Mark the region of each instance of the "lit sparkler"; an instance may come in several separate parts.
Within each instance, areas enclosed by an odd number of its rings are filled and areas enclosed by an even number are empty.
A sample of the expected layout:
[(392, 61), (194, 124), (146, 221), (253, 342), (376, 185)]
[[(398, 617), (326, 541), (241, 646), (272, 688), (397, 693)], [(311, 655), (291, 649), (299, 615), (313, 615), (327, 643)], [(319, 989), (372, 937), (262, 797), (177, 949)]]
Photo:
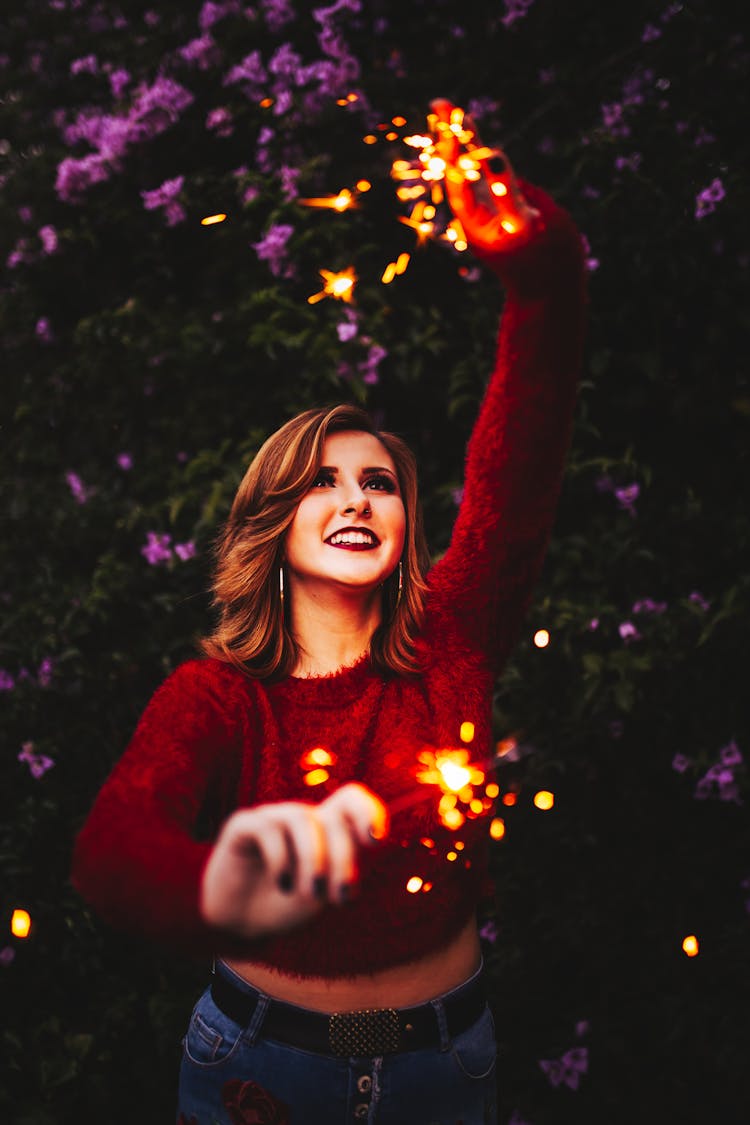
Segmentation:
[(355, 269), (351, 266), (345, 270), (337, 273), (322, 268), (319, 272), (324, 281), (324, 289), (308, 297), (308, 303), (313, 304), (328, 296), (348, 302), (352, 299), (354, 286), (357, 280)]

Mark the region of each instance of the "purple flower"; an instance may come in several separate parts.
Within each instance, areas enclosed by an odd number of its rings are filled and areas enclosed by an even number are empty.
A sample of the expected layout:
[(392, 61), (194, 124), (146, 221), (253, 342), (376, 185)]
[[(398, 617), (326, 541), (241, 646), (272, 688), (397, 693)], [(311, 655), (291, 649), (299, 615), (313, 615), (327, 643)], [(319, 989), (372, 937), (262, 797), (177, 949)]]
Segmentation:
[(190, 41), (178, 50), (178, 54), (187, 62), (196, 63), (201, 70), (206, 70), (210, 67), (217, 64), (222, 54), (211, 34), (204, 34)]
[(42, 242), (44, 253), (49, 255), (55, 252), (58, 247), (58, 238), (56, 230), (53, 225), (45, 225), (40, 228), (37, 233), (39, 238)]
[(55, 764), (53, 760), (45, 755), (34, 753), (34, 743), (29, 741), (22, 744), (22, 749), (17, 757), (18, 761), (27, 763), (32, 776), (36, 779), (40, 778)]
[(150, 138), (160, 133), (177, 121), (182, 111), (194, 101), (193, 95), (177, 82), (164, 76), (159, 76), (150, 87), (142, 86), (138, 88), (138, 95), (130, 113), (130, 120), (138, 126), (138, 136)]
[(38, 339), (45, 343), (49, 343), (54, 340), (54, 336), (49, 319), (45, 317), (42, 317), (37, 320), (35, 327), (35, 333)]
[(581, 1038), (590, 1031), (590, 1022), (587, 1020), (581, 1020), (575, 1024), (575, 1033), (577, 1037)]
[(494, 944), (498, 937), (498, 929), (495, 921), (491, 919), (483, 924), (479, 931), (480, 937), (489, 943)]
[(252, 185), (245, 189), (242, 196), (242, 203), (246, 205), (252, 203), (259, 197), (260, 193), (259, 189), (256, 186)]
[(661, 37), (662, 33), (661, 30), (651, 23), (647, 23), (642, 33), (641, 40), (644, 43), (653, 41)]
[(126, 88), (131, 82), (131, 75), (125, 68), (117, 68), (109, 74), (109, 81), (112, 94), (115, 99), (120, 99)]
[(640, 166), (642, 159), (641, 154), (636, 152), (628, 156), (618, 156), (615, 160), (615, 169), (618, 171), (629, 170), (635, 173)]
[(147, 532), (147, 541), (145, 545), (141, 547), (141, 553), (150, 565), (155, 566), (170, 561), (172, 557), (172, 551), (170, 546), (171, 540), (171, 536), (167, 534), (161, 534), (151, 531)]
[(641, 635), (631, 621), (625, 621), (618, 626), (618, 630), (619, 634), (625, 643), (629, 643), (637, 640), (641, 638)]
[(588, 1072), (588, 1049), (584, 1047), (573, 1047), (563, 1054), (559, 1060), (539, 1060), (539, 1065), (552, 1085), (556, 1087), (564, 1083), (572, 1089), (577, 1090), (582, 1075)]
[(638, 498), (640, 490), (640, 486), (636, 483), (631, 484), (614, 490), (614, 494), (621, 509), (629, 512), (631, 516), (635, 516), (635, 502)]
[(182, 190), (184, 182), (184, 176), (178, 176), (172, 179), (164, 181), (158, 188), (140, 192), (145, 210), (164, 209), (167, 225), (172, 226), (186, 218), (186, 212), (176, 198)]
[(128, 452), (123, 452), (117, 455), (116, 462), (121, 469), (128, 472), (133, 466), (133, 460), (132, 455)]
[(505, 0), (505, 13), (501, 19), (502, 24), (506, 27), (510, 26), (516, 21), (524, 17), (534, 0)]
[(195, 556), (196, 552), (195, 544), (193, 540), (182, 543), (176, 543), (174, 546), (175, 553), (181, 561), (185, 561)]
[(274, 224), (268, 230), (265, 235), (259, 242), (251, 244), (255, 250), (258, 258), (268, 262), (269, 268), (274, 276), (290, 277), (293, 273), (287, 263), (287, 243), (295, 229), (289, 224)]
[(727, 767), (736, 766), (743, 763), (743, 757), (741, 752), (735, 741), (732, 740), (720, 750), (720, 760), (723, 765)]
[(600, 623), (600, 619), (597, 617), (593, 617), (588, 624), (588, 629), (593, 632), (599, 628)]
[(279, 170), (279, 177), (281, 185), (282, 193), (285, 199), (291, 200), (297, 197), (298, 193), (298, 180), (301, 173), (300, 169), (286, 165), (282, 165)]
[(26, 239), (22, 238), (17, 241), (14, 248), (8, 256), (6, 260), (6, 265), (10, 268), (14, 268), (28, 260), (28, 243)]
[(12, 691), (15, 687), (15, 679), (4, 669), (0, 668), (0, 691)]
[(379, 378), (378, 371), (378, 367), (382, 360), (387, 357), (388, 353), (386, 349), (379, 345), (373, 344), (369, 349), (367, 357), (364, 363), (360, 364), (359, 368), (362, 373), (364, 383), (370, 385), (376, 384)]
[(699, 219), (715, 210), (715, 205), (725, 198), (725, 191), (721, 180), (717, 176), (708, 187), (699, 192), (696, 196), (695, 218)]
[(223, 79), (223, 85), (230, 85), (242, 82), (248, 83), (252, 86), (261, 87), (266, 83), (268, 76), (264, 67), (259, 50), (254, 50), (230, 70)]
[(7, 967), (12, 963), (15, 957), (15, 950), (10, 946), (5, 946), (0, 951), (0, 965)]
[(79, 475), (72, 471), (68, 471), (65, 475), (66, 481), (74, 498), (78, 504), (85, 504), (92, 494), (92, 490), (84, 484)]
[(658, 602), (649, 598), (645, 598), (637, 601), (632, 605), (632, 613), (650, 613), (659, 615), (665, 612), (667, 608), (667, 602)]
[(232, 116), (230, 111), (225, 107), (218, 107), (208, 112), (206, 119), (206, 128), (215, 131), (218, 136), (223, 137), (229, 137), (233, 132)]
[(582, 234), (581, 237), (581, 241), (586, 257), (586, 267), (589, 272), (592, 272), (599, 268), (600, 263), (599, 259), (591, 256), (591, 247), (588, 238)]
[(45, 657), (41, 662), (37, 671), (37, 678), (38, 684), (42, 687), (48, 687), (51, 683), (54, 666), (53, 662), (49, 657)]
[(228, 15), (239, 12), (240, 8), (239, 0), (226, 0), (222, 3), (216, 3), (211, 0), (207, 0), (202, 6), (199, 15), (199, 25), (202, 31), (206, 31), (210, 27), (224, 18)]
[(72, 61), (70, 65), (70, 74), (74, 76), (83, 73), (94, 74), (98, 73), (99, 68), (97, 59), (95, 55), (89, 55)]
[(22, 222), (29, 223), (33, 220), (33, 212), (31, 207), (27, 206), (18, 207), (18, 215)]
[(345, 342), (352, 339), (357, 336), (358, 328), (356, 321), (340, 322), (337, 326), (337, 334), (340, 341)]
[(456, 507), (459, 507), (463, 500), (464, 492), (464, 487), (459, 487), (452, 490), (451, 493), (451, 497)]
[(711, 603), (706, 599), (703, 596), (699, 591), (694, 591), (689, 594), (688, 600), (693, 603), (698, 605), (703, 611), (707, 611), (710, 609)]
[(295, 12), (289, 0), (261, 0), (265, 21), (270, 31), (277, 32), (284, 26), (295, 18)]
[(110, 170), (102, 157), (96, 154), (91, 154), (82, 158), (66, 158), (58, 165), (56, 178), (55, 189), (61, 201), (73, 203), (79, 202), (85, 191), (94, 184), (106, 180), (110, 174)]
[(672, 768), (677, 772), (684, 773), (690, 765), (690, 761), (688, 757), (679, 752), (674, 755), (672, 762)]

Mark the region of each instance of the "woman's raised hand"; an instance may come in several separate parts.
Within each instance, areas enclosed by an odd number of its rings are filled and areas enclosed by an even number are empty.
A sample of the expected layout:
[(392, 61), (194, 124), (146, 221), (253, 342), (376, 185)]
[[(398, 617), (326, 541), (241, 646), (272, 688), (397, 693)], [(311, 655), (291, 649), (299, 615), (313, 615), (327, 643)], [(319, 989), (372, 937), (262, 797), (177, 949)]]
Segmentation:
[[(501, 150), (488, 148), (483, 145), (474, 122), (467, 115), (462, 118), (453, 103), (445, 99), (436, 99), (431, 104), (430, 124), (435, 128), (437, 153), (446, 161), (445, 186), (450, 207), (463, 228), (470, 247), (477, 257), (493, 264), (507, 252), (512, 252), (531, 241), (536, 235), (539, 223), (539, 211), (530, 204), (520, 187), (510, 162)], [(472, 181), (466, 178), (460, 164), (461, 158), (470, 155), (479, 165), (480, 179)], [(503, 165), (499, 171), (492, 170), (498, 164)]]
[(292, 928), (316, 914), (327, 903), (343, 903), (351, 897), (356, 887), (359, 849), (387, 835), (388, 817), (386, 806), (369, 790), (356, 782), (342, 786), (318, 805), (296, 802), (273, 803), (234, 812), (223, 824), (203, 873), (200, 908), (204, 918), (210, 924), (245, 938), (259, 937)]

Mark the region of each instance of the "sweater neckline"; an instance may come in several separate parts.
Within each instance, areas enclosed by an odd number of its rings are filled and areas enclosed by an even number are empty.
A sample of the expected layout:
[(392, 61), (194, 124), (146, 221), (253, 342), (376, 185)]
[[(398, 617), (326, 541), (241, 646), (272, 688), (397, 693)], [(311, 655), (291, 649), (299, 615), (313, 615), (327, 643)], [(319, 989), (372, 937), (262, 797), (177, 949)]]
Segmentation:
[(354, 664), (344, 665), (332, 672), (321, 676), (289, 676), (269, 687), (273, 693), (287, 700), (302, 703), (308, 706), (333, 706), (345, 703), (362, 695), (368, 686), (379, 678), (371, 662), (369, 653), (365, 652)]

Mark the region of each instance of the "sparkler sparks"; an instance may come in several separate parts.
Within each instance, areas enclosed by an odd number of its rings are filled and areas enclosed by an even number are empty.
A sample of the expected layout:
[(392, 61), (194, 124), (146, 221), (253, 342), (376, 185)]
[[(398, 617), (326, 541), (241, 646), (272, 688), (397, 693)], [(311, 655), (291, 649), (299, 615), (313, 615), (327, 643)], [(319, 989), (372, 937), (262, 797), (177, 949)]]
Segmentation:
[(324, 281), (324, 289), (308, 297), (308, 303), (313, 304), (329, 296), (348, 302), (352, 299), (353, 291), (357, 278), (354, 268), (350, 266), (345, 270), (338, 273), (324, 269), (319, 272)]

